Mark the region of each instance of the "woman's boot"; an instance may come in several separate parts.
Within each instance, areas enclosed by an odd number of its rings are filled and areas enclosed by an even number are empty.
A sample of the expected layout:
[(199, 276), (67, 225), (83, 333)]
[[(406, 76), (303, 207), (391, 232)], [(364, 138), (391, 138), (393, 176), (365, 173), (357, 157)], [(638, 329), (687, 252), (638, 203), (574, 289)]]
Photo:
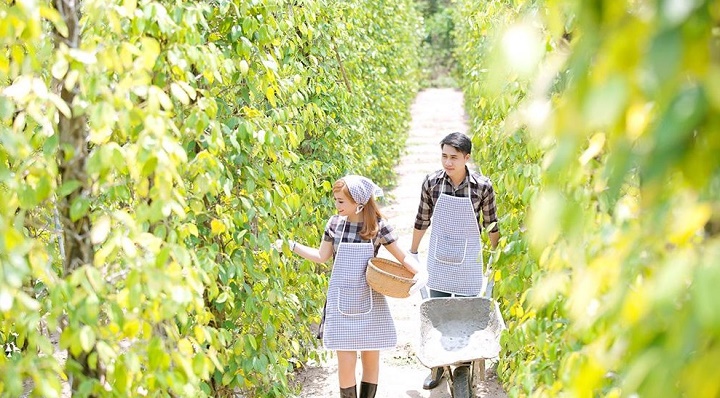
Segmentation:
[(360, 393), (360, 398), (374, 398), (376, 394), (377, 386), (377, 384), (370, 383), (366, 382), (362, 381), (364, 382), (361, 382)]
[(343, 398), (357, 398), (357, 395), (356, 386), (351, 386), (353, 387), (341, 388), (340, 391), (340, 397)]

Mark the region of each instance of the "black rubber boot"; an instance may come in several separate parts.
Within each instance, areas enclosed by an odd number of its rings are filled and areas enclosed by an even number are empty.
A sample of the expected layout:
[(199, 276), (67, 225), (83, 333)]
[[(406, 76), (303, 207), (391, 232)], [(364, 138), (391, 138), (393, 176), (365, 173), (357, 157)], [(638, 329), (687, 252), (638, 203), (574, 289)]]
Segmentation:
[(377, 384), (366, 382), (362, 381), (364, 382), (361, 382), (360, 393), (360, 398), (374, 398), (376, 394), (377, 386)]
[(422, 388), (428, 390), (433, 389), (439, 385), (444, 371), (443, 367), (436, 367), (431, 369), (430, 374), (425, 380)]
[(351, 386), (353, 387), (341, 388), (340, 391), (340, 397), (343, 398), (357, 398), (357, 395), (356, 386)]

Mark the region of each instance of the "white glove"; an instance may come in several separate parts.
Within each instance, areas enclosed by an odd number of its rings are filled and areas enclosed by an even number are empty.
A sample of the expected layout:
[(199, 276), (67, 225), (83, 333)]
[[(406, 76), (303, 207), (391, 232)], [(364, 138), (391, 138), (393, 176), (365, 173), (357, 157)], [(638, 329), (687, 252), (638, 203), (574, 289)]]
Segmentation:
[(408, 252), (410, 256), (414, 259), (419, 263), (419, 253), (416, 253)]
[(426, 270), (421, 270), (414, 275), (413, 280), (416, 282), (409, 288), (409, 294), (412, 296), (421, 289), (426, 286), (428, 279), (428, 274)]
[(280, 239), (277, 239), (272, 245), (273, 248), (278, 251), (281, 251), (283, 246), (284, 240)]
[[(277, 239), (273, 245), (272, 243), (273, 248), (278, 251), (282, 251), (282, 248), (285, 241), (282, 239)], [(287, 243), (290, 248), (291, 252), (293, 250), (296, 243), (292, 240), (288, 240)]]
[(498, 250), (496, 249), (494, 250), (490, 250), (489, 253), (487, 264), (487, 268), (489, 268), (491, 269), (493, 264), (497, 261), (499, 254)]
[(485, 273), (484, 272), (484, 277), (487, 278), (486, 286), (484, 292), (480, 295), (488, 299), (492, 299), (492, 294), (495, 280), (494, 275), (493, 266), (497, 259), (499, 254), (497, 250), (491, 250), (489, 255)]

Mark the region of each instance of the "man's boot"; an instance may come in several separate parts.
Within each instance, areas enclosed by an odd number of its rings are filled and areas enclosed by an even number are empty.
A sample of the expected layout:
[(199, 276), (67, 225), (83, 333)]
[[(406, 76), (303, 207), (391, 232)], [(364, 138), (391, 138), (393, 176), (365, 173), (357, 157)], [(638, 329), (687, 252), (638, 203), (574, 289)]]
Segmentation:
[(432, 389), (438, 386), (442, 378), (444, 370), (442, 367), (436, 367), (431, 369), (430, 374), (424, 381), (423, 388), (427, 390)]
[(366, 382), (362, 381), (364, 382), (361, 382), (360, 393), (360, 398), (374, 398), (376, 394), (377, 386), (377, 384), (370, 383)]
[(351, 386), (353, 387), (341, 388), (340, 391), (340, 398), (357, 398), (357, 395), (356, 386)]

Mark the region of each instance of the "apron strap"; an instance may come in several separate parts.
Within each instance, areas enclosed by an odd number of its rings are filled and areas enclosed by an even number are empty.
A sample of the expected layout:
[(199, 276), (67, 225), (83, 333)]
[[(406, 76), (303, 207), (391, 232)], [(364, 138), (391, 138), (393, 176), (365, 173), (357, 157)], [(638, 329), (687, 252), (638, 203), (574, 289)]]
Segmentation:
[[(345, 229), (347, 222), (347, 216), (343, 217), (341, 217), (342, 219), (342, 227), (339, 227), (340, 233), (338, 234), (336, 229), (336, 234), (333, 240), (334, 240), (334, 244), (337, 243), (336, 246), (339, 249), (340, 244), (344, 242), (342, 240), (345, 235)], [(372, 239), (365, 240), (361, 239), (361, 242), (357, 242), (360, 243), (373, 243)], [(348, 243), (354, 243), (352, 242), (345, 242)]]

